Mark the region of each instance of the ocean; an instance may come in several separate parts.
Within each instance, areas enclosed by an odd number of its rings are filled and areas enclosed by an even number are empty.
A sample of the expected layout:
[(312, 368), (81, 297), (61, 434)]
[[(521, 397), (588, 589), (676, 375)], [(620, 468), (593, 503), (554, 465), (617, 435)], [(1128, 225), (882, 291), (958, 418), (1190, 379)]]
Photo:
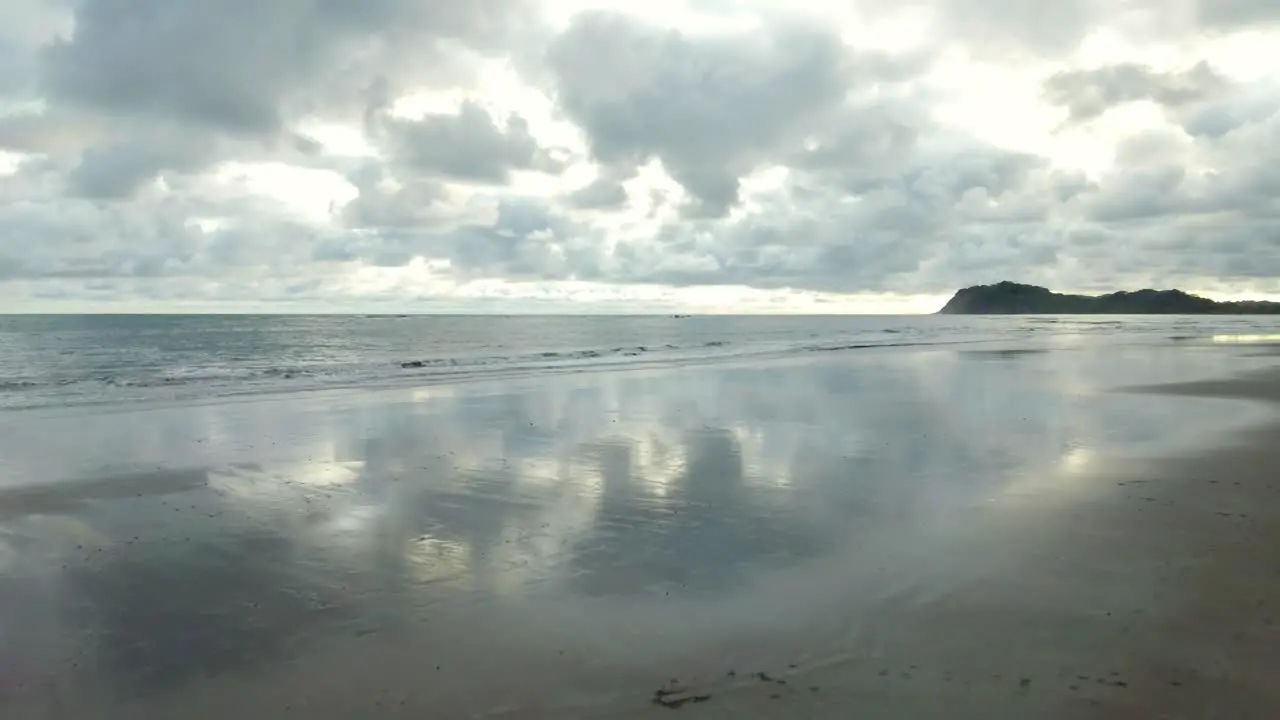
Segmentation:
[(178, 401), (248, 394), (286, 393), (330, 388), (410, 385), (518, 375), (764, 359), (818, 352), (851, 352), (931, 345), (979, 344), (996, 348), (1021, 348), (1081, 341), (1149, 344), (1280, 333), (1280, 318), (1273, 316), (1027, 316), (1005, 317), (945, 316), (525, 316), (37, 315), (0, 317), (0, 410), (103, 404)]

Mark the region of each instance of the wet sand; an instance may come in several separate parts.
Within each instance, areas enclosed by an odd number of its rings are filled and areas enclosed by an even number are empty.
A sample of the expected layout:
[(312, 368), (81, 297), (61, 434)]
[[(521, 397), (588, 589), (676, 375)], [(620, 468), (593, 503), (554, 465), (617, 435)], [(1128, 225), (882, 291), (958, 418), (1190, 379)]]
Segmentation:
[(1237, 348), (1074, 348), (1042, 353), (872, 352), (811, 360), (529, 379), (378, 393), (343, 393), (182, 407), (12, 414), (0, 418), (0, 711), (4, 718), (440, 717), (663, 717), (1054, 718), (1273, 718), (1280, 707), (1270, 670), (1280, 666), (1280, 569), (1273, 557), (1280, 511), (1280, 427), (1273, 419), (1280, 383), (1271, 358)]

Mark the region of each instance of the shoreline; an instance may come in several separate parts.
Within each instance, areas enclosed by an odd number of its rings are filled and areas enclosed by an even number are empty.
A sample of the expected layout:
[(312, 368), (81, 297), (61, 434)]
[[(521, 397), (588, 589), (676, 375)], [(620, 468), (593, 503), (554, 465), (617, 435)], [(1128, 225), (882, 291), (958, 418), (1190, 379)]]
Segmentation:
[[(1213, 334), (1173, 335), (1139, 333), (1125, 337), (1094, 337), (1070, 332), (1060, 335), (999, 336), (998, 328), (971, 328), (979, 336), (915, 340), (912, 335), (882, 335), (900, 331), (893, 328), (873, 329), (852, 337), (807, 338), (756, 344), (716, 340), (679, 346), (661, 345), (573, 348), (518, 357), (428, 357), (416, 361), (411, 354), (387, 360), (375, 374), (329, 374), (333, 367), (317, 374), (302, 370), (252, 368), (250, 376), (199, 381), (180, 375), (170, 382), (152, 377), (142, 384), (114, 385), (111, 378), (91, 376), (46, 385), (39, 381), (22, 380), (8, 388), (0, 380), (0, 419), (18, 414), (67, 411), (112, 412), (131, 409), (264, 400), (286, 400), (292, 397), (367, 392), (376, 393), (509, 380), (531, 380), (565, 375), (676, 371), (689, 368), (796, 362), (863, 351), (896, 352), (971, 352), (997, 355), (1071, 351), (1077, 348), (1061, 343), (1082, 340), (1093, 349), (1103, 347), (1219, 351), (1226, 343), (1215, 343)], [(1023, 316), (1024, 321), (1056, 327), (1058, 323), (1111, 326), (1118, 320), (1073, 320), (1072, 316)], [(1232, 343), (1237, 350), (1256, 347), (1259, 358), (1275, 353), (1275, 342)], [(81, 394), (64, 394), (66, 388), (80, 388), (82, 384), (98, 390)], [(13, 398), (24, 392), (36, 393), (16, 405)], [(140, 392), (135, 395), (119, 395), (121, 389)], [(43, 392), (56, 386), (64, 389), (51, 394)]]
[[(948, 350), (955, 347), (1009, 343), (1002, 339), (967, 339), (927, 342), (896, 342), (819, 345), (804, 345), (786, 348), (753, 349), (731, 354), (721, 354), (619, 359), (615, 357), (603, 358), (601, 362), (564, 363), (533, 366), (523, 365), (480, 367), (474, 370), (415, 375), (411, 371), (422, 369), (411, 364), (401, 364), (401, 373), (377, 377), (311, 384), (299, 383), (290, 386), (287, 381), (274, 385), (245, 389), (219, 388), (217, 392), (174, 397), (160, 396), (88, 399), (60, 403), (0, 407), (0, 417), (19, 413), (72, 411), (117, 412), (137, 409), (182, 407), (192, 405), (265, 401), (285, 401), (297, 397), (404, 391), (425, 388), (493, 382), (530, 380), (586, 374), (607, 374), (621, 372), (658, 372), (709, 367), (801, 362), (829, 353), (846, 353), (858, 351)], [(162, 384), (144, 386), (149, 390), (184, 386), (176, 382), (172, 387)], [(388, 373), (394, 373), (393, 364), (388, 367)]]
[[(925, 343), (870, 344), (842, 347), (760, 351), (750, 354), (680, 358), (656, 358), (648, 360), (584, 365), (567, 365), (462, 374), (396, 378), (304, 387), (274, 387), (186, 397), (109, 398), (68, 403), (9, 407), (0, 407), (0, 420), (131, 413), (238, 404), (273, 403), (323, 403), (329, 400), (364, 396), (389, 397), (419, 390), (512, 383), (530, 383), (581, 376), (609, 376), (621, 373), (660, 373), (774, 365), (784, 367), (854, 357), (865, 351), (898, 352), (952, 352), (967, 356), (1006, 359), (1046, 353), (1078, 352), (1080, 348), (1042, 344), (1012, 343), (1006, 339), (979, 339)], [(1280, 343), (1189, 343), (1176, 338), (1178, 345), (1162, 348), (1177, 352), (1196, 351), (1215, 353), (1230, 349), (1238, 357), (1268, 361), (1280, 355)], [(1251, 398), (1214, 394), (1211, 384), (1204, 391), (1166, 391), (1167, 385), (1152, 386), (1132, 385), (1105, 389), (1109, 391), (1173, 395), (1214, 400)], [(1161, 348), (1158, 343), (1138, 343), (1109, 346), (1115, 348), (1144, 349)], [(1217, 379), (1177, 384), (1215, 383)], [(1094, 352), (1108, 345), (1094, 345), (1087, 349)], [(971, 349), (974, 345), (998, 347)]]

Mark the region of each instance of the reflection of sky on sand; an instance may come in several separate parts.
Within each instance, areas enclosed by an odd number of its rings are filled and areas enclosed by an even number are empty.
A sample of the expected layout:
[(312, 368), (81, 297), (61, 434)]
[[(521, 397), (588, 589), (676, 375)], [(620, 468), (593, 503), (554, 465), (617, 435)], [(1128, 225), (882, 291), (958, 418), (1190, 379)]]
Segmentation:
[(1280, 342), (1280, 334), (1237, 334), (1233, 335), (1216, 335), (1211, 338), (1212, 342), (1222, 344), (1274, 343)]
[[(1141, 350), (1121, 364), (1111, 353), (1070, 350), (1029, 354), (867, 353), (788, 363), (720, 366), (677, 371), (592, 374), (371, 394), (341, 394), (74, 417), (33, 415), (6, 428), (0, 450), (9, 477), (0, 523), (0, 665), (37, 665), (38, 672), (75, 675), (99, 699), (161, 695), (205, 678), (308, 656), (335, 639), (385, 633), (405, 641), (438, 636), (440, 617), (496, 633), (468, 643), (517, 656), (515, 645), (590, 648), (597, 667), (690, 653), (819, 619), (828, 610), (842, 632), (817, 632), (834, 652), (856, 628), (858, 603), (877, 601), (972, 567), (950, 556), (945, 538), (1004, 495), (1041, 496), (1072, 485), (1108, 452), (1155, 447), (1250, 419), (1234, 404), (1180, 400), (1176, 404), (1098, 391), (1132, 382), (1230, 373), (1247, 361), (1225, 354)], [(44, 619), (22, 628), (11, 619), (31, 613)], [(430, 653), (463, 652), (437, 641)]]

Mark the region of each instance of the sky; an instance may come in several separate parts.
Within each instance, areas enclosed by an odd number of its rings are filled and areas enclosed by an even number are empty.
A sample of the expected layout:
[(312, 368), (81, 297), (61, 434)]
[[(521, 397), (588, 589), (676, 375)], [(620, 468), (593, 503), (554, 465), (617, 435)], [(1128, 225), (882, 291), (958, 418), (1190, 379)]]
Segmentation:
[(0, 311), (458, 311), (929, 312), (959, 287), (1008, 279), (1081, 292), (1173, 286), (1217, 298), (1280, 298), (1280, 3), (1269, 0), (645, 0), (7, 0), (0, 28)]

